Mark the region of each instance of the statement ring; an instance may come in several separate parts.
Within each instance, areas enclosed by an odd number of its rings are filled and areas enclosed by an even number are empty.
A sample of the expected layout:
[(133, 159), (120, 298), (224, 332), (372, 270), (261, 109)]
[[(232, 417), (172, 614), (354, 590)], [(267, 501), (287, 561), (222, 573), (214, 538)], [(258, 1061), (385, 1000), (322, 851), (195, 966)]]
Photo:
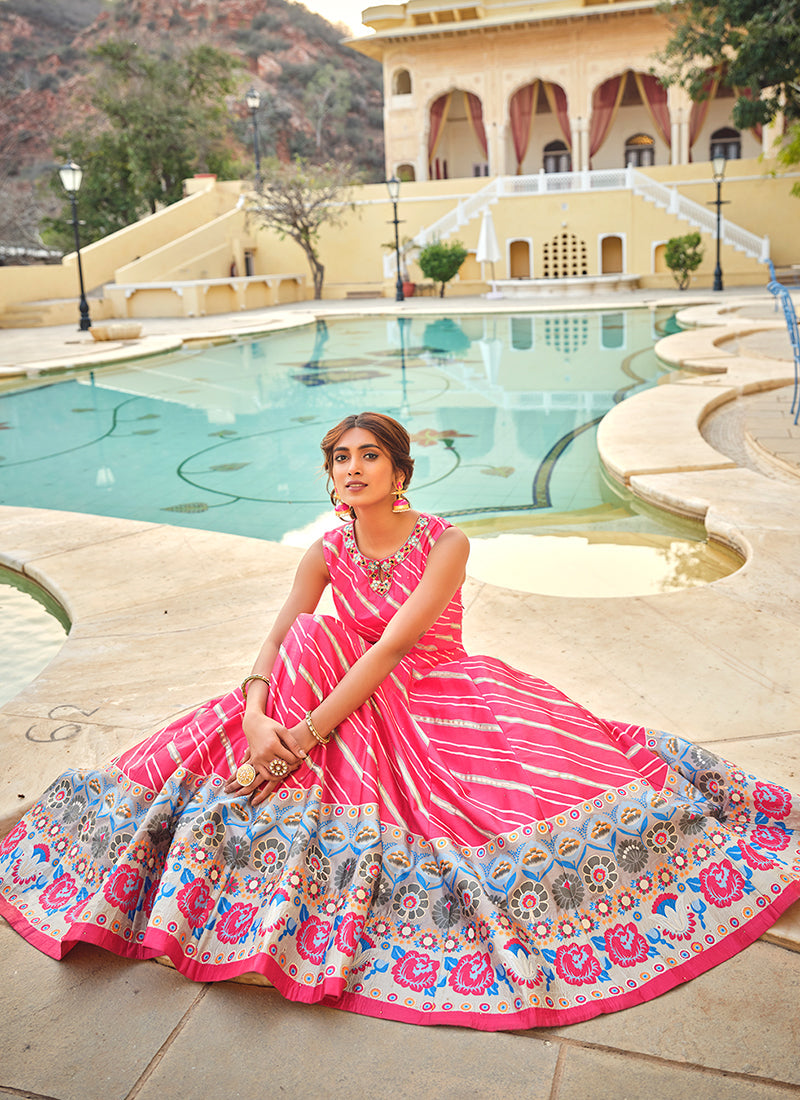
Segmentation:
[(289, 773), (289, 765), (283, 758), (276, 757), (267, 765), (267, 769), (274, 778), (283, 778)]
[(237, 768), (236, 777), (236, 781), (241, 787), (246, 787), (253, 783), (257, 775), (256, 770), (252, 764), (248, 763), (244, 763)]

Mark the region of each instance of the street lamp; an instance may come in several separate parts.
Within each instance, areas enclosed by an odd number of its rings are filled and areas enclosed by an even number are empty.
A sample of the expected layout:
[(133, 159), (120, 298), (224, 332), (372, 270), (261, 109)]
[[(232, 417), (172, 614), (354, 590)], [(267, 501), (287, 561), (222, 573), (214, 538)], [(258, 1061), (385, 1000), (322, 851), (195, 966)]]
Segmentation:
[(723, 284), (720, 258), (721, 234), (721, 206), (728, 203), (721, 200), (721, 187), (725, 172), (726, 160), (725, 155), (715, 155), (712, 160), (712, 168), (713, 178), (716, 185), (716, 199), (712, 201), (711, 205), (716, 205), (716, 264), (714, 274), (713, 291), (723, 291)]
[(399, 224), (397, 213), (397, 206), (399, 197), (400, 181), (395, 175), (391, 179), (386, 181), (387, 188), (393, 207), (393, 220), (395, 235), (395, 245), (397, 268), (396, 295), (396, 301), (400, 302), (404, 301), (403, 284), (401, 274), (400, 259), (399, 236), (398, 230)]
[(82, 170), (75, 162), (71, 161), (59, 169), (59, 173), (62, 185), (70, 197), (76, 254), (78, 267), (80, 290), (80, 318), (79, 331), (88, 331), (91, 327), (89, 309), (85, 294), (80, 250), (79, 227), (76, 198), (82, 182)]
[(247, 106), (251, 113), (253, 125), (253, 140), (255, 163), (255, 180), (256, 190), (260, 187), (261, 180), (260, 165), (260, 158), (258, 134), (257, 114), (260, 104), (260, 93), (255, 89), (251, 87), (245, 97)]

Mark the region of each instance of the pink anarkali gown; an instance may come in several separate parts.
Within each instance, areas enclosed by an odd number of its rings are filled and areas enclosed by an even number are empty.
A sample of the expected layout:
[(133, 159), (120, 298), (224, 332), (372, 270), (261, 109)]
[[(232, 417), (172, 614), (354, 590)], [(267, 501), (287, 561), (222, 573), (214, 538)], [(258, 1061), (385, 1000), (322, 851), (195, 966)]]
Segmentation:
[[(58, 959), (80, 940), (138, 959), (165, 955), (192, 980), (218, 980), (256, 971), (288, 998), (419, 1024), (447, 1023), (489, 1030), (561, 1025), (643, 1002), (725, 960), (756, 939), (800, 893), (800, 816), (793, 796), (676, 737), (597, 718), (549, 684), (490, 657), (466, 655), (461, 639), (462, 601), (458, 592), (443, 614), (368, 701), (259, 808), (222, 789), (246, 749), (240, 689), (211, 701), (96, 771), (68, 772), (54, 783), (0, 846), (0, 912), (37, 948)], [(302, 615), (289, 633), (271, 676), (267, 711), (287, 726), (303, 719), (375, 640), (422, 575), (429, 551), (448, 523), (423, 514), (402, 550), (380, 564), (361, 557), (349, 524), (324, 538), (338, 617)]]

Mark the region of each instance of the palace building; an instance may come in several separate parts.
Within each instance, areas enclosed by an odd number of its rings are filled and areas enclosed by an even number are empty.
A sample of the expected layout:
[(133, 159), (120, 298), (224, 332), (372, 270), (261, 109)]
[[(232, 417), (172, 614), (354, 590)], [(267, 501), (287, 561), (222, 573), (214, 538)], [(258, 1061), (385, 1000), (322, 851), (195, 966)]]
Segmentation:
[(386, 172), (411, 180), (569, 172), (630, 166), (640, 168), (708, 161), (719, 151), (731, 159), (755, 157), (771, 150), (774, 132), (738, 131), (729, 118), (735, 95), (709, 73), (708, 98), (693, 104), (681, 87), (665, 88), (658, 80), (655, 54), (665, 45), (670, 27), (656, 0), (488, 0), (473, 6), (454, 0), (412, 0), (367, 8), (362, 19), (375, 33), (349, 42), (354, 49), (380, 60), (384, 68)]

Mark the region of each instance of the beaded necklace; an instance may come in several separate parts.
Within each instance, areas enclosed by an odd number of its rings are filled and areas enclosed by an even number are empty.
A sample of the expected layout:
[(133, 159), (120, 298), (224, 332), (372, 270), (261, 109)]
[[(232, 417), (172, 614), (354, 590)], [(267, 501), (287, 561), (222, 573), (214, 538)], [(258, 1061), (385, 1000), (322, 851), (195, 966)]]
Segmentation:
[(359, 551), (354, 534), (354, 524), (348, 524), (342, 531), (344, 543), (353, 561), (368, 574), (370, 588), (381, 595), (385, 595), (391, 586), (393, 569), (397, 565), (401, 564), (418, 545), (421, 535), (430, 520), (427, 515), (421, 514), (406, 542), (389, 557), (379, 560), (367, 558)]

